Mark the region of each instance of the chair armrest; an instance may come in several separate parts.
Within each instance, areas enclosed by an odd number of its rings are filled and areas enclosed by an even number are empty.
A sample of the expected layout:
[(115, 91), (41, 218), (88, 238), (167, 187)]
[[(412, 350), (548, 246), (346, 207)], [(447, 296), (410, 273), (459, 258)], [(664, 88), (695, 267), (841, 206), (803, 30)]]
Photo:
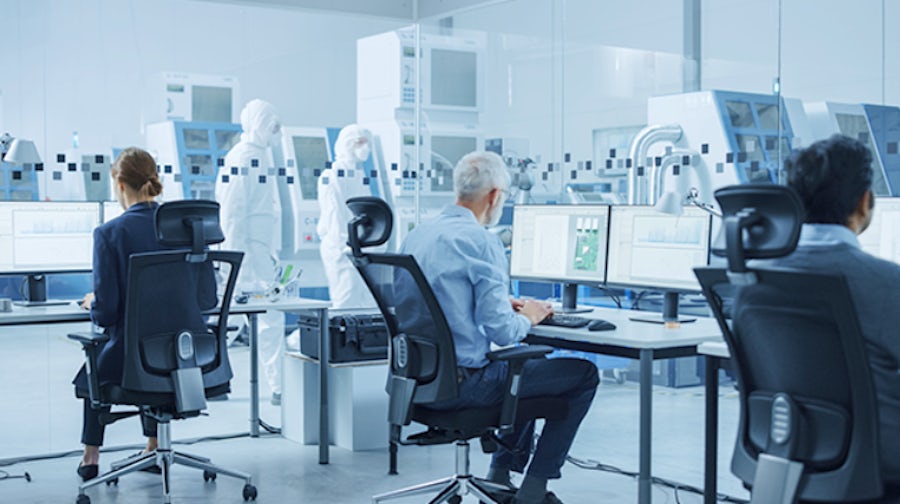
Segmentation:
[(80, 342), (83, 345), (98, 345), (106, 342), (110, 339), (108, 334), (102, 333), (91, 332), (89, 333), (71, 333), (67, 335), (69, 339)]
[(506, 434), (513, 431), (516, 418), (520, 382), (525, 362), (532, 359), (542, 358), (553, 351), (552, 347), (544, 345), (523, 345), (490, 352), (485, 356), (492, 361), (509, 361), (509, 368), (505, 386), (506, 390), (504, 396), (498, 428), (500, 434)]
[(108, 334), (91, 332), (92, 333), (72, 333), (68, 334), (68, 338), (81, 343), (86, 356), (86, 370), (90, 402), (93, 409), (98, 409), (101, 407), (99, 378), (96, 372), (98, 356), (100, 349), (110, 338)]
[(490, 361), (504, 361), (525, 360), (543, 357), (553, 351), (552, 347), (545, 345), (522, 345), (519, 346), (501, 349), (487, 353), (486, 356)]

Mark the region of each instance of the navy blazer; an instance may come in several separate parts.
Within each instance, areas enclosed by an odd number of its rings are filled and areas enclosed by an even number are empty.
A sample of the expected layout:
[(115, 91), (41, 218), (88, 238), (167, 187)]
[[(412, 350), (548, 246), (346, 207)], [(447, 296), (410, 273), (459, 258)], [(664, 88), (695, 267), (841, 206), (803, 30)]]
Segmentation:
[[(154, 218), (157, 202), (135, 204), (118, 217), (96, 228), (93, 233), (93, 292), (95, 296), (91, 310), (91, 318), (93, 323), (105, 329), (110, 338), (99, 353), (96, 371), (101, 385), (121, 384), (124, 358), (124, 329), (129, 257), (133, 254), (168, 249), (160, 245), (155, 234)], [(211, 270), (208, 281), (203, 282), (203, 308), (212, 308), (216, 303), (215, 280)], [(77, 389), (87, 390), (88, 386), (84, 366), (73, 381)], [(170, 281), (175, 279), (161, 279), (161, 281)]]

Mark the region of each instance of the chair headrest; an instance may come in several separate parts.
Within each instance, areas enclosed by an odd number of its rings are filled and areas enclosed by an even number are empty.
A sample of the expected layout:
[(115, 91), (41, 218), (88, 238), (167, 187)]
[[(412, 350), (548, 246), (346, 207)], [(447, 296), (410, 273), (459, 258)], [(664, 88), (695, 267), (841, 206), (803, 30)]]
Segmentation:
[(796, 248), (805, 214), (802, 202), (793, 190), (785, 186), (769, 184), (745, 184), (725, 187), (716, 191), (714, 195), (722, 211), (726, 237), (725, 249), (715, 248), (711, 251), (716, 255), (729, 257), (729, 271), (746, 272), (744, 261), (748, 259), (781, 257), (789, 254)]
[(391, 235), (393, 220), (393, 213), (389, 205), (382, 199), (375, 197), (356, 197), (348, 199), (346, 203), (355, 216), (348, 225), (348, 244), (355, 254), (362, 248), (382, 245), (388, 241)]
[(157, 237), (161, 244), (171, 247), (191, 247), (193, 253), (201, 253), (206, 246), (223, 242), (225, 238), (219, 222), (219, 212), (220, 206), (216, 201), (200, 200), (183, 200), (164, 203), (158, 207), (155, 213), (155, 225)]

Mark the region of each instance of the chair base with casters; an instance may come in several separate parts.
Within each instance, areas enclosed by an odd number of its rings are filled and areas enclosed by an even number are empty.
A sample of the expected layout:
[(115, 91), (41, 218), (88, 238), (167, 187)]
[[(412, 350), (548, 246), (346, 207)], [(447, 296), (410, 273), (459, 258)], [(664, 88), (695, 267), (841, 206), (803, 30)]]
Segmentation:
[(470, 473), (469, 462), (470, 445), (467, 440), (457, 440), (456, 445), (456, 473), (449, 477), (377, 495), (372, 498), (373, 503), (378, 503), (389, 500), (436, 492), (435, 497), (428, 502), (435, 504), (443, 503), (458, 504), (465, 495), (471, 494), (479, 498), (481, 502), (488, 504), (503, 504), (506, 502), (495, 499), (496, 495), (506, 492), (510, 492), (511, 488), (480, 478), (476, 478)]
[(111, 463), (112, 470), (80, 485), (76, 504), (90, 504), (90, 498), (84, 493), (87, 489), (103, 484), (109, 485), (118, 483), (119, 478), (128, 474), (159, 466), (163, 492), (162, 503), (171, 504), (170, 473), (172, 466), (178, 464), (202, 470), (204, 481), (214, 481), (218, 474), (244, 480), (242, 495), (245, 501), (256, 500), (258, 490), (252, 483), (252, 478), (249, 474), (225, 468), (212, 463), (210, 459), (173, 450), (172, 446), (170, 421), (175, 417), (165, 413), (149, 415), (158, 421), (157, 434), (158, 448), (151, 452), (144, 453)]
[[(443, 444), (455, 440), (456, 450), (455, 473), (449, 477), (377, 495), (372, 498), (374, 503), (428, 493), (436, 494), (429, 504), (447, 503), (458, 504), (465, 495), (471, 494), (479, 498), (481, 502), (489, 504), (506, 504), (512, 491), (510, 487), (472, 476), (470, 469), (470, 446), (468, 439), (481, 437), (484, 453), (495, 452), (500, 441), (492, 434), (486, 434), (486, 426), (497, 425), (499, 412), (494, 406), (455, 411), (451, 410), (446, 411), (423, 408), (414, 408), (413, 420), (431, 426), (429, 430), (409, 436), (408, 440), (391, 444), (418, 445), (432, 445)], [(568, 413), (567, 402), (556, 398), (519, 399), (516, 414), (518, 420), (541, 418), (552, 420), (565, 418)], [(441, 429), (440, 425), (451, 425), (455, 428)], [(466, 430), (458, 430), (459, 425), (466, 425)]]

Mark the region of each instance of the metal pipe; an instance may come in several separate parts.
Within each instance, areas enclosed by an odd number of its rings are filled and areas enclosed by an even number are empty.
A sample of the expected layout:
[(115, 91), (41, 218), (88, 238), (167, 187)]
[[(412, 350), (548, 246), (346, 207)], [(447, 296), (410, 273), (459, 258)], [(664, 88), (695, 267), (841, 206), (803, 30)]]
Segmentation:
[(663, 192), (663, 183), (665, 174), (670, 166), (680, 163), (684, 156), (689, 156), (693, 159), (696, 153), (690, 150), (679, 149), (673, 151), (664, 157), (660, 166), (658, 167), (654, 165), (650, 170), (649, 204), (655, 204), (659, 199)]
[(641, 180), (638, 175), (639, 169), (647, 169), (644, 165), (650, 146), (661, 141), (666, 141), (674, 143), (682, 138), (682, 128), (678, 125), (650, 125), (641, 130), (635, 137), (630, 148), (629, 157), (632, 161), (632, 166), (629, 176), (628, 201), (630, 205), (645, 203), (647, 198), (643, 195), (639, 184)]

